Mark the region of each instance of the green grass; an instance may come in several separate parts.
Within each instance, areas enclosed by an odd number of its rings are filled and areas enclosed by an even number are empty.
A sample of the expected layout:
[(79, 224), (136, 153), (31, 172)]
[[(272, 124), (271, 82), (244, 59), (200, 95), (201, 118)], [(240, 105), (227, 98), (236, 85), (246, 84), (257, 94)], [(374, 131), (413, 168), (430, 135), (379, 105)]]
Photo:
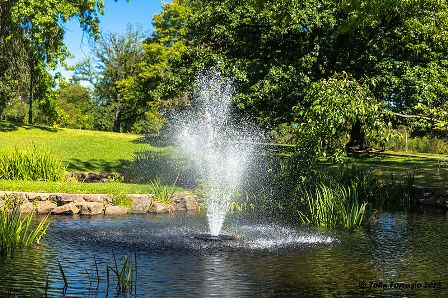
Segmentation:
[(131, 160), (135, 153), (142, 150), (157, 151), (164, 151), (168, 147), (153, 147), (142, 141), (144, 139), (143, 135), (70, 129), (54, 129), (47, 127), (16, 124), (8, 122), (0, 121), (0, 136), (1, 144), (0, 151), (5, 151), (12, 150), (16, 147), (31, 147), (35, 145), (40, 148), (48, 148), (62, 158), (64, 163), (68, 164), (67, 170), (72, 172), (77, 171), (104, 172), (119, 172), (125, 165), (127, 161)]
[(152, 190), (151, 186), (147, 184), (133, 184), (110, 182), (112, 183), (91, 183), (69, 182), (55, 182), (33, 181), (24, 181), (0, 180), (0, 190), (7, 191), (41, 192), (68, 193), (104, 194), (112, 194), (116, 195), (125, 194), (150, 194)]
[(372, 156), (362, 155), (364, 156), (352, 157), (348, 160), (348, 165), (362, 166), (370, 170), (379, 177), (382, 182), (389, 181), (393, 175), (395, 179), (405, 181), (407, 175), (414, 172), (415, 184), (417, 185), (430, 186), (448, 186), (448, 161), (444, 161), (431, 158), (420, 158), (396, 156)]

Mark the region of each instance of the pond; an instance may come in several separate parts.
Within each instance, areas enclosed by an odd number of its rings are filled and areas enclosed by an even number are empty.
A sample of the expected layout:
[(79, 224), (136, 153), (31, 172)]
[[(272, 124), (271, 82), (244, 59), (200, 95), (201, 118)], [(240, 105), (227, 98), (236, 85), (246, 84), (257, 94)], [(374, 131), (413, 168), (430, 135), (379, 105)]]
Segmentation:
[[(260, 220), (249, 220), (233, 215), (226, 222), (224, 233), (231, 236), (219, 241), (206, 239), (202, 236), (207, 230), (206, 220), (203, 214), (159, 216), (154, 215), (113, 217), (53, 217), (49, 231), (41, 246), (31, 251), (24, 251), (0, 260), (0, 295), (44, 296), (47, 290), (49, 296), (62, 296), (64, 283), (58, 265), (59, 261), (66, 276), (68, 287), (65, 292), (66, 297), (115, 295), (115, 284), (111, 281), (107, 293), (106, 264), (112, 267), (114, 254), (120, 266), (122, 256), (129, 255), (132, 260), (136, 257), (137, 275), (135, 287), (138, 297), (169, 296), (225, 296), (229, 297), (262, 295), (267, 296), (330, 296), (341, 295), (354, 296), (361, 295), (384, 296), (448, 296), (448, 218), (444, 211), (423, 209), (410, 212), (381, 213), (363, 230), (355, 232), (329, 232), (269, 224)], [(95, 260), (97, 264), (100, 281), (97, 286)], [(48, 289), (45, 287), (48, 275)]]

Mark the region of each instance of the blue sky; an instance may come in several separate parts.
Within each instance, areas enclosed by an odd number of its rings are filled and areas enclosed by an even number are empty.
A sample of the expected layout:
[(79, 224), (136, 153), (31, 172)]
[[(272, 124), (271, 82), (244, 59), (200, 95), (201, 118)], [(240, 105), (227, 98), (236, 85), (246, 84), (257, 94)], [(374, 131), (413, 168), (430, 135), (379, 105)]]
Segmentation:
[[(135, 26), (141, 25), (148, 33), (152, 32), (153, 28), (151, 23), (153, 15), (161, 11), (161, 7), (162, 1), (158, 0), (131, 0), (129, 3), (124, 0), (119, 0), (116, 2), (112, 0), (106, 0), (105, 13), (100, 19), (100, 30), (103, 32), (113, 31), (111, 32), (124, 32), (128, 24)], [(66, 61), (71, 65), (73, 65), (80, 61), (89, 54), (88, 36), (84, 34), (75, 20), (66, 23), (66, 32), (64, 36), (64, 40), (69, 50), (75, 57)], [(57, 69), (68, 79), (71, 78), (72, 72), (61, 69)]]

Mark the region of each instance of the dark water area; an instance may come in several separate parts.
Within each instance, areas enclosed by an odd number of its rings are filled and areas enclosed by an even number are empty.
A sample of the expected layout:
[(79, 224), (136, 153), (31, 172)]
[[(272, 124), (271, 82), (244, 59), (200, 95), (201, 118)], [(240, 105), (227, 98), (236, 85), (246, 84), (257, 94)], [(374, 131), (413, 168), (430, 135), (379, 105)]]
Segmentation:
[[(411, 212), (382, 213), (372, 219), (366, 228), (355, 232), (332, 232), (262, 223), (233, 216), (226, 222), (224, 233), (229, 236), (219, 240), (204, 239), (207, 229), (204, 215), (180, 215), (176, 216), (134, 215), (119, 217), (53, 217), (48, 233), (38, 248), (19, 252), (10, 257), (0, 259), (0, 296), (41, 297), (47, 292), (49, 297), (61, 297), (64, 284), (58, 265), (58, 260), (63, 267), (68, 283), (65, 297), (115, 297), (115, 282), (111, 280), (107, 292), (106, 265), (113, 265), (113, 253), (121, 265), (120, 257), (127, 254), (132, 259), (137, 258), (137, 278), (135, 286), (138, 297), (171, 296), (203, 297), (280, 296), (309, 296), (332, 297), (336, 296), (407, 297), (448, 297), (448, 215), (444, 212), (423, 209)], [(100, 281), (97, 287), (95, 268), (95, 258), (98, 265)], [(44, 290), (48, 275), (48, 291)]]

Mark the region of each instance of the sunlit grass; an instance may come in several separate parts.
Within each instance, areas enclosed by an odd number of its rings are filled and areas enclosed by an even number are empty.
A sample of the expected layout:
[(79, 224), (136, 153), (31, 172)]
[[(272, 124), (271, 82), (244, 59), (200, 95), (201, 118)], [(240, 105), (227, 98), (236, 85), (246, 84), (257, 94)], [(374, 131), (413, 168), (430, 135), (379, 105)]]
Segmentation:
[(0, 151), (12, 150), (16, 147), (31, 147), (34, 145), (40, 148), (47, 148), (56, 152), (68, 166), (68, 171), (115, 172), (119, 172), (124, 167), (126, 162), (132, 160), (133, 156), (136, 152), (144, 150), (155, 151), (165, 151), (166, 147), (152, 147), (146, 142), (142, 142), (144, 135), (71, 129), (54, 129), (46, 127), (16, 124), (0, 121), (0, 136), (1, 144)]

